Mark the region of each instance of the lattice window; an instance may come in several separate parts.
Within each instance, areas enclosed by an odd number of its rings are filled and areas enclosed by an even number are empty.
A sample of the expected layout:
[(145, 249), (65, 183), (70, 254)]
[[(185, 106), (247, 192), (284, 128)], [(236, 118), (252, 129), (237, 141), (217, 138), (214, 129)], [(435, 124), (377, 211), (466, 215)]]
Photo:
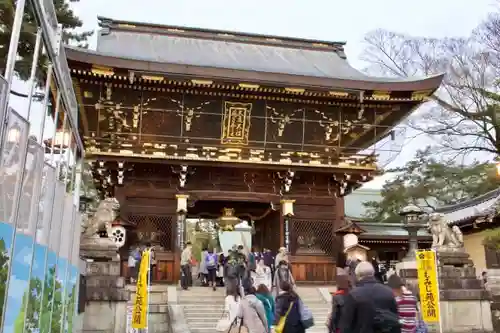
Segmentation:
[(176, 225), (174, 217), (169, 215), (132, 215), (128, 215), (128, 221), (136, 226), (135, 230), (130, 233), (130, 244), (142, 244), (151, 243), (152, 245), (161, 247), (164, 251), (174, 251), (175, 247), (175, 231)]
[(290, 219), (291, 226), (290, 241), (291, 251), (293, 255), (333, 255), (338, 247), (336, 238), (334, 237), (333, 228), (334, 225), (332, 221), (310, 220), (300, 220)]

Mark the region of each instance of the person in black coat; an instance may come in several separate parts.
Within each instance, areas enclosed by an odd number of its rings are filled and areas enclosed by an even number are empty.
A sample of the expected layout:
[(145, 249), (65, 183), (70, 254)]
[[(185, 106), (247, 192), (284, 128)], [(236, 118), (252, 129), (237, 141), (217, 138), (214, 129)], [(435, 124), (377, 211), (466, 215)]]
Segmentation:
[(374, 274), (375, 278), (380, 282), (383, 283), (383, 280), (382, 275), (380, 269), (378, 260), (374, 257), (372, 257), (372, 261), (371, 262), (374, 268), (375, 273)]
[(339, 324), (345, 300), (350, 290), (350, 281), (349, 276), (345, 275), (337, 275), (336, 281), (337, 285), (337, 291), (332, 294), (332, 308), (326, 323), (329, 333), (337, 333), (340, 331)]
[(388, 287), (380, 283), (374, 276), (375, 271), (373, 265), (369, 262), (363, 261), (357, 265), (355, 272), (357, 282), (356, 286), (344, 299), (344, 303), (339, 324), (339, 333), (401, 333), (401, 326), (399, 322), (398, 308), (392, 290)]
[(285, 281), (281, 281), (280, 286), (281, 293), (276, 297), (275, 316), (275, 325), (277, 325), (282, 317), (286, 315), (289, 310), (289, 312), (285, 322), (283, 333), (305, 333), (305, 329), (301, 322), (301, 318), (299, 306), (299, 301), (300, 299), (293, 289), (293, 286), (289, 282)]

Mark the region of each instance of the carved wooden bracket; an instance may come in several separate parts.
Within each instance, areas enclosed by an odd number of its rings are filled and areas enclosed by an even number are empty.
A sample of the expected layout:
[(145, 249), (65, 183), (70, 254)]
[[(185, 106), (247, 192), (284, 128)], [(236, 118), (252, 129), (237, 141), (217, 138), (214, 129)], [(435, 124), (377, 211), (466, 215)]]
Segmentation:
[(187, 180), (188, 176), (194, 174), (194, 169), (190, 170), (189, 169), (188, 165), (181, 165), (179, 168), (175, 169), (175, 167), (172, 167), (172, 172), (177, 175), (178, 175), (179, 184), (179, 188), (183, 189), (186, 185)]
[(103, 161), (97, 161), (93, 165), (94, 169), (95, 167), (94, 176), (95, 182), (99, 183), (100, 187), (96, 186), (100, 192), (102, 198), (112, 197), (113, 188), (114, 184), (110, 172), (106, 166), (106, 163)]
[[(328, 184), (328, 189), (331, 194), (336, 197), (342, 197), (349, 194), (354, 190), (362, 186), (362, 184), (373, 179), (373, 177), (370, 173), (366, 174), (356, 175), (356, 179), (353, 179), (352, 175), (345, 172), (342, 176), (337, 175), (333, 175), (331, 184)], [(333, 191), (331, 191), (331, 185), (333, 185)]]
[(124, 179), (124, 166), (125, 162), (121, 161), (122, 162), (117, 162), (118, 166), (117, 173), (117, 181), (118, 185), (123, 185)]
[(279, 172), (276, 173), (279, 179), (281, 180), (282, 184), (280, 191), (280, 195), (282, 195), (290, 192), (292, 184), (295, 174), (295, 172), (290, 169), (288, 169), (286, 173), (283, 175)]

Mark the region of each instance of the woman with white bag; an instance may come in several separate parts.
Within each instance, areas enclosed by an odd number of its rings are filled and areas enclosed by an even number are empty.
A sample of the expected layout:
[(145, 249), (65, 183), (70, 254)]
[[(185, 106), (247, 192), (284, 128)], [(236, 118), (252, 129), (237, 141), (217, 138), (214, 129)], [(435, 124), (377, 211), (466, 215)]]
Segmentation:
[(241, 298), (237, 284), (228, 284), (227, 295), (225, 299), (224, 311), (216, 326), (216, 331), (220, 332), (231, 333), (247, 333), (241, 325), (241, 319), (237, 318), (240, 312), (240, 306)]

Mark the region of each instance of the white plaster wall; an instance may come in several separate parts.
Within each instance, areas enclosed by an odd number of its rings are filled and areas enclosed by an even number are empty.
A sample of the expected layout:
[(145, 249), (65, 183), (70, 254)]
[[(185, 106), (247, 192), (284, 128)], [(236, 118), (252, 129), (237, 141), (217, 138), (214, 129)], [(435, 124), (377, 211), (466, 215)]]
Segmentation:
[(486, 264), (484, 247), (482, 243), (484, 236), (483, 232), (479, 232), (474, 234), (464, 235), (464, 245), (466, 252), (470, 255), (470, 259), (473, 261), (478, 276), (484, 271), (486, 270)]

